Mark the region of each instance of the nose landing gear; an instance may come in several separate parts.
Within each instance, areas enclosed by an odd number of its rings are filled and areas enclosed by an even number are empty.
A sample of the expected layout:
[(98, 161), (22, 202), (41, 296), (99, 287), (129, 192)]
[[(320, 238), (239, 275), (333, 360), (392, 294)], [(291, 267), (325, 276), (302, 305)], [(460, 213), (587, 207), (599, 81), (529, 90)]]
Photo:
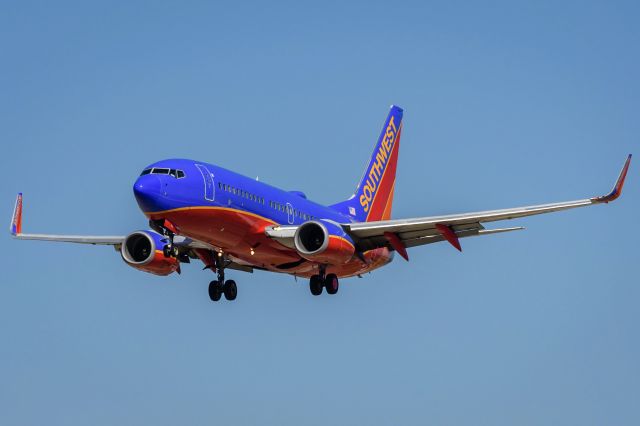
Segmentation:
[(174, 257), (178, 257), (180, 253), (178, 247), (173, 244), (173, 238), (170, 238), (170, 243), (165, 245), (163, 248), (163, 254), (165, 258)]
[(149, 225), (153, 230), (165, 236), (169, 239), (169, 243), (164, 246), (162, 250), (165, 258), (173, 257), (178, 258), (180, 254), (179, 248), (174, 245), (174, 238), (177, 231), (175, 227), (172, 223), (167, 220), (150, 220)]

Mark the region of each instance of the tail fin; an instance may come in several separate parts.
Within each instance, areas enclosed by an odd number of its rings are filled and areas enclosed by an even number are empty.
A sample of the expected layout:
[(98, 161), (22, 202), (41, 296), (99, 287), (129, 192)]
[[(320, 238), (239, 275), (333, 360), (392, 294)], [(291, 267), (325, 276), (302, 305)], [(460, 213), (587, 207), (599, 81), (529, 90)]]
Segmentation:
[(370, 160), (362, 178), (356, 189), (355, 193), (347, 200), (330, 206), (341, 212), (349, 215), (358, 221), (377, 221), (390, 219), (394, 192), (396, 172), (402, 123), (403, 111), (399, 106), (392, 106)]

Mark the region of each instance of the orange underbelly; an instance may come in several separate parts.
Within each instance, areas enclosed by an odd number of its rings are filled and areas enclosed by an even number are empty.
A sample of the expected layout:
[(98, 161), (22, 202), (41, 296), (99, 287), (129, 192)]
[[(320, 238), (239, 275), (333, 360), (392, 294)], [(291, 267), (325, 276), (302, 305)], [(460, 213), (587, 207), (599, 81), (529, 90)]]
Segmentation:
[[(189, 207), (146, 215), (151, 219), (167, 219), (176, 227), (181, 235), (207, 243), (219, 248), (235, 257), (253, 265), (275, 271), (307, 277), (318, 273), (318, 264), (306, 261), (300, 262), (301, 258), (295, 250), (286, 247), (267, 237), (264, 232), (265, 227), (276, 224), (269, 219), (244, 211), (221, 207)], [(391, 254), (387, 248), (380, 248), (363, 253), (366, 263), (356, 256), (343, 265), (327, 265), (327, 273), (334, 273), (340, 277), (353, 276), (371, 271), (388, 263), (391, 259)]]

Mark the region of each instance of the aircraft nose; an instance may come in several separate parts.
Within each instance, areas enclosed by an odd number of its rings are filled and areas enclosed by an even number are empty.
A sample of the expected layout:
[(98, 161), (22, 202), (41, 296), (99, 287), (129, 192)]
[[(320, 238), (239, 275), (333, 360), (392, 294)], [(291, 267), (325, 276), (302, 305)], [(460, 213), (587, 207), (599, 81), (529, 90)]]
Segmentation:
[(161, 183), (157, 176), (149, 175), (145, 175), (139, 177), (134, 184), (133, 191), (136, 199), (140, 207), (145, 211), (149, 211), (153, 209), (153, 206), (161, 195)]

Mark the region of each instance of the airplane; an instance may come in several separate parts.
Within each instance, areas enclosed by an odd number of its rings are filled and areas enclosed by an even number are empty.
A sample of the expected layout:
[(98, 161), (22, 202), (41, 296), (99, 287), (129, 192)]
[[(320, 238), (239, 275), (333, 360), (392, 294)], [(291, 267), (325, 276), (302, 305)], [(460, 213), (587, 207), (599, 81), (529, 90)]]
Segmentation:
[(404, 219), (391, 219), (403, 116), (403, 108), (392, 105), (365, 171), (352, 196), (346, 200), (327, 206), (312, 202), (303, 192), (284, 190), (209, 163), (185, 159), (162, 160), (145, 167), (132, 187), (138, 206), (149, 221), (150, 230), (139, 230), (123, 236), (27, 234), (22, 232), (23, 193), (17, 195), (11, 225), (11, 233), (15, 239), (49, 241), (114, 246), (126, 264), (142, 271), (162, 276), (181, 271), (181, 265), (198, 259), (217, 276), (209, 283), (208, 292), (211, 300), (235, 300), (238, 292), (236, 282), (225, 278), (226, 269), (248, 272), (262, 270), (308, 278), (311, 295), (318, 296), (324, 291), (331, 295), (338, 293), (340, 279), (364, 274), (389, 264), (397, 253), (408, 261), (408, 248), (444, 241), (461, 251), (460, 238), (489, 235), (524, 229), (523, 227), (486, 228), (482, 224), (610, 202), (620, 197), (632, 156), (628, 156), (613, 188), (607, 195), (572, 201), (497, 210)]

